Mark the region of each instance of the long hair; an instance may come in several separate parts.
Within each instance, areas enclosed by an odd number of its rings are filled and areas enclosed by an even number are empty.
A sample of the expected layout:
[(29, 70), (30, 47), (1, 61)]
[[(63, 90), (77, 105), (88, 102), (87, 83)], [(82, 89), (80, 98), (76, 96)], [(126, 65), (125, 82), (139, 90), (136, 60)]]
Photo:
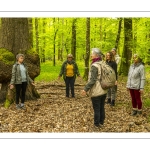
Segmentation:
[(113, 53), (110, 51), (106, 53), (106, 57), (105, 58), (107, 62), (107, 53), (109, 53), (110, 57), (110, 61), (115, 61), (115, 59)]

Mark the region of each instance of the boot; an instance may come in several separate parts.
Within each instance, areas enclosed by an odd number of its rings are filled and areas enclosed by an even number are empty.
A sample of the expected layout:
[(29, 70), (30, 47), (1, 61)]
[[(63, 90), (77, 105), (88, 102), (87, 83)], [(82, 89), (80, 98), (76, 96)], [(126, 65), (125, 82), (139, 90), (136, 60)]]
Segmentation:
[(142, 110), (139, 110), (138, 109), (137, 114), (141, 115), (142, 114)]
[(111, 104), (111, 99), (109, 97), (106, 103), (108, 104)]
[(111, 105), (111, 106), (115, 106), (115, 100), (112, 100)]
[(131, 116), (135, 116), (137, 114), (137, 110), (133, 110), (131, 114)]

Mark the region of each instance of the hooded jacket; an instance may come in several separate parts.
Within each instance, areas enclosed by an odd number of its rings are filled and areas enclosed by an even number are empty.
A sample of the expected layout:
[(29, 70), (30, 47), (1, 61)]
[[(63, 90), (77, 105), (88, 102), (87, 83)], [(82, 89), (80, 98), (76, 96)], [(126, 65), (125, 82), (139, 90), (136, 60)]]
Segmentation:
[(126, 87), (130, 89), (135, 89), (139, 90), (140, 89), (144, 89), (145, 81), (145, 69), (143, 64), (141, 63), (137, 63), (139, 64), (132, 64), (129, 69), (128, 76), (127, 84)]

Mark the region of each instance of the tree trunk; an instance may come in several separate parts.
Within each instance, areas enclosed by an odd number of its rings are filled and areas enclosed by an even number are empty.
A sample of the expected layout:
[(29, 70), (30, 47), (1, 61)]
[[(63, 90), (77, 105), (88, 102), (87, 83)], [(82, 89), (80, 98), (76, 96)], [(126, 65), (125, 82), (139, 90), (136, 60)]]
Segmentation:
[(119, 18), (118, 31), (115, 44), (115, 48), (118, 49), (119, 42), (120, 38), (121, 28), (122, 22), (122, 18)]
[(100, 18), (100, 36), (101, 48), (103, 47), (102, 40), (103, 42), (103, 35), (102, 28), (103, 18)]
[(29, 32), (29, 38), (32, 48), (33, 46), (33, 29), (32, 18), (28, 18)]
[(38, 27), (39, 29), (38, 24), (38, 18), (35, 18), (35, 31), (36, 37), (35, 35), (36, 39), (36, 51), (39, 55), (39, 34)]
[(71, 48), (71, 52), (74, 58), (75, 61), (76, 59), (76, 23), (77, 19), (75, 19), (77, 18), (73, 19), (72, 26), (72, 39)]
[(56, 29), (55, 24), (55, 18), (53, 18), (54, 29), (54, 33), (53, 46), (54, 53), (53, 54), (53, 66), (57, 65), (56, 64), (56, 37), (58, 29)]
[(42, 29), (43, 33), (43, 39), (42, 43), (43, 41), (43, 46), (41, 50), (42, 58), (41, 57), (41, 62), (43, 62), (44, 64), (45, 60), (45, 32), (46, 34), (45, 30), (46, 22), (44, 17), (43, 19), (43, 25)]
[(132, 36), (132, 18), (124, 18), (124, 43), (123, 56), (122, 54), (123, 60), (121, 61), (122, 63), (121, 70), (122, 70), (121, 72), (125, 75), (129, 74), (128, 73), (128, 70), (130, 66), (131, 63), (132, 51), (133, 42), (132, 44), (133, 41)]
[[(0, 41), (0, 54), (2, 58), (1, 60), (0, 58), (0, 83), (2, 83), (2, 86), (0, 92), (0, 102), (3, 102), (7, 100), (7, 103), (11, 101), (9, 101), (9, 97), (12, 97), (12, 101), (16, 100), (15, 99), (14, 95), (12, 91), (13, 90), (8, 89), (8, 85), (10, 82), (11, 76), (12, 66), (15, 62), (15, 58), (16, 54), (21, 53), (25, 54), (25, 62), (28, 67), (29, 74), (32, 79), (34, 80), (34, 78), (38, 76), (40, 72), (40, 63), (38, 54), (36, 54), (32, 47), (32, 44), (30, 40), (29, 28), (28, 23), (28, 19), (26, 18), (2, 18), (1, 32)], [(37, 93), (36, 89), (29, 85), (28, 90), (30, 87), (31, 91), (27, 90), (26, 95), (26, 100), (30, 100), (39, 98), (39, 94)]]
[(88, 80), (89, 68), (89, 64), (90, 50), (90, 18), (87, 18), (86, 21), (86, 47), (85, 62), (85, 69), (83, 78), (87, 81)]

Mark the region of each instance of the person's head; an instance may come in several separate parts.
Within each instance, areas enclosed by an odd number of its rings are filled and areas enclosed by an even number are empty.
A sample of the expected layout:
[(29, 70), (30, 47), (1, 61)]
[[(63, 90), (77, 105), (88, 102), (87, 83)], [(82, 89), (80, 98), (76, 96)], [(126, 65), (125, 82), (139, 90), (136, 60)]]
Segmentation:
[(117, 52), (116, 48), (112, 48), (111, 52), (112, 52), (114, 56), (115, 56)]
[(114, 56), (112, 52), (107, 52), (106, 55), (106, 60), (109, 61), (114, 61)]
[(142, 62), (142, 59), (136, 54), (134, 54), (133, 57), (133, 62), (136, 64)]
[(72, 54), (68, 54), (67, 56), (67, 60), (70, 61), (74, 60), (73, 59), (73, 55)]
[(100, 58), (101, 60), (101, 56), (102, 54), (99, 48), (92, 48), (91, 58), (92, 60), (96, 58)]
[(18, 63), (23, 63), (23, 62), (25, 58), (24, 54), (17, 54), (16, 59)]

